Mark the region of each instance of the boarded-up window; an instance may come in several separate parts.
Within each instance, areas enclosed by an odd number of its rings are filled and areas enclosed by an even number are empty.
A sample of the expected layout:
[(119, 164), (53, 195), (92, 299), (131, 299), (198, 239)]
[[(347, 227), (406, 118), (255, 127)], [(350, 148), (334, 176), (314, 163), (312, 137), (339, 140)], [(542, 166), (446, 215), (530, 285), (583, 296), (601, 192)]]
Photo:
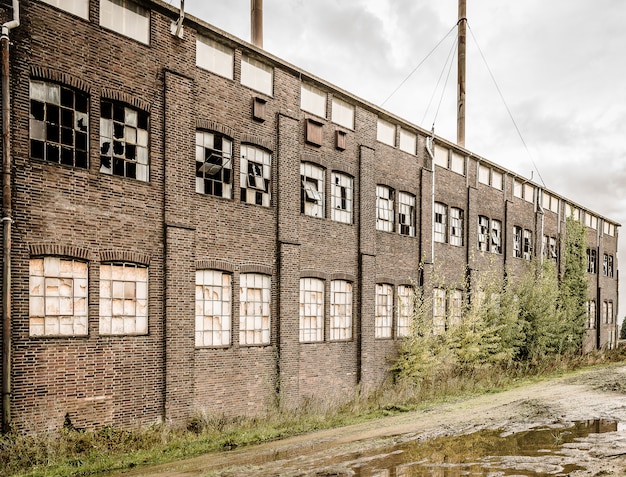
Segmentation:
[(307, 119), (306, 124), (306, 131), (305, 138), (307, 143), (317, 146), (321, 146), (323, 141), (323, 124), (317, 121), (311, 119)]
[(88, 334), (88, 314), (87, 309), (88, 287), (88, 268), (87, 263), (82, 261), (57, 257), (39, 257), (30, 259), (29, 298), (29, 336), (79, 336)]
[(407, 152), (411, 154), (416, 154), (417, 142), (417, 135), (404, 129), (400, 129), (400, 139), (399, 148), (403, 151)]

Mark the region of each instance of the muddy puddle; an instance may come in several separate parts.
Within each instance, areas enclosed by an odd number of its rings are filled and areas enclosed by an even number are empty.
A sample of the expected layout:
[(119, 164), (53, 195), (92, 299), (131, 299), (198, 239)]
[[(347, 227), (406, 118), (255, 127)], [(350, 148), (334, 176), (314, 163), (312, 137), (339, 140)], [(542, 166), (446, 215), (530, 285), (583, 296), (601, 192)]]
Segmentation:
[[(444, 477), (479, 476), (492, 477), (508, 476), (529, 477), (564, 476), (581, 468), (576, 463), (576, 454), (583, 450), (588, 451), (593, 445), (586, 439), (589, 435), (617, 431), (618, 425), (614, 421), (595, 420), (574, 423), (571, 427), (543, 427), (515, 433), (506, 433), (496, 430), (486, 430), (459, 436), (442, 437), (421, 442), (417, 440), (403, 443), (372, 455), (353, 455), (349, 462), (343, 462), (351, 471), (333, 475), (353, 475), (359, 477)], [(322, 472), (316, 475), (329, 475)]]

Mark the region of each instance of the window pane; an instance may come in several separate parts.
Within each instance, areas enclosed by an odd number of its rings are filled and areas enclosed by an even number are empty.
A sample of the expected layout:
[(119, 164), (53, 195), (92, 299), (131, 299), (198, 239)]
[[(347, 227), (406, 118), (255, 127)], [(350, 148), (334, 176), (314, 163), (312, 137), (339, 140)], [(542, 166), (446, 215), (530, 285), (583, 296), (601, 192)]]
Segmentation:
[(248, 87), (270, 96), (273, 94), (273, 68), (254, 59), (246, 57), (242, 57), (241, 62), (241, 84)]
[(146, 44), (149, 44), (150, 28), (150, 11), (140, 6), (129, 0), (100, 0), (100, 25), (107, 28)]
[(147, 267), (131, 263), (111, 263), (101, 265), (100, 272), (100, 307), (99, 322), (100, 334), (122, 335), (133, 334), (146, 334), (148, 330), (147, 321), (148, 315), (147, 300), (148, 278)]
[(412, 154), (416, 154), (417, 138), (416, 134), (410, 132), (400, 128), (400, 141), (399, 148), (404, 151)]
[(44, 2), (57, 7), (68, 12), (81, 17), (88, 20), (89, 8), (89, 0), (43, 0)]
[(301, 109), (321, 117), (326, 118), (326, 93), (310, 85), (302, 83), (301, 86)]
[(225, 46), (206, 37), (198, 36), (196, 42), (196, 65), (212, 72), (220, 75), (229, 79), (233, 79), (234, 53), (232, 49)]
[(348, 103), (337, 98), (332, 98), (332, 122), (350, 129), (354, 129), (354, 106)]
[(377, 140), (383, 143), (391, 146), (395, 146), (395, 126), (389, 122), (379, 119), (378, 118), (377, 127)]

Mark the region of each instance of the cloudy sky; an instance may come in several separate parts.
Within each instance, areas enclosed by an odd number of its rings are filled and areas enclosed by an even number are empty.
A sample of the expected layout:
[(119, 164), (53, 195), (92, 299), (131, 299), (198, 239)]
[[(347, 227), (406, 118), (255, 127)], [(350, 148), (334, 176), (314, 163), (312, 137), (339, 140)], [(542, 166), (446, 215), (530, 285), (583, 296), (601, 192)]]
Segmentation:
[[(568, 198), (622, 224), (626, 224), (626, 59), (626, 3), (622, 0), (467, 0), (468, 35), (467, 50), (466, 148), (535, 181)], [(458, 9), (457, 0), (264, 0), (264, 48), (269, 52), (378, 106), (406, 79), (405, 83), (384, 103), (384, 109), (429, 130), (434, 125), (436, 135), (456, 141), (456, 60), (448, 77), (447, 58), (454, 47)], [(250, 41), (250, 0), (187, 0), (185, 8), (191, 14), (246, 41)], [(621, 231), (620, 250), (626, 250), (626, 233)], [(626, 296), (626, 280), (622, 280), (622, 297)]]

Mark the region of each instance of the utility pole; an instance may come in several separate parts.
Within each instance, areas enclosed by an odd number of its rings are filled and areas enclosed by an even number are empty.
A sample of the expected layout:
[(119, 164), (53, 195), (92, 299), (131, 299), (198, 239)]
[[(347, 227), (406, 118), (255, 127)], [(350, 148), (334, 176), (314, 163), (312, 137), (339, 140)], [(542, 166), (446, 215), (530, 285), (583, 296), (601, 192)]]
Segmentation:
[(459, 0), (458, 7), (458, 66), (457, 70), (458, 74), (458, 89), (457, 112), (457, 144), (462, 147), (465, 147), (465, 97), (466, 75), (466, 29), (467, 25), (466, 10), (466, 0)]

